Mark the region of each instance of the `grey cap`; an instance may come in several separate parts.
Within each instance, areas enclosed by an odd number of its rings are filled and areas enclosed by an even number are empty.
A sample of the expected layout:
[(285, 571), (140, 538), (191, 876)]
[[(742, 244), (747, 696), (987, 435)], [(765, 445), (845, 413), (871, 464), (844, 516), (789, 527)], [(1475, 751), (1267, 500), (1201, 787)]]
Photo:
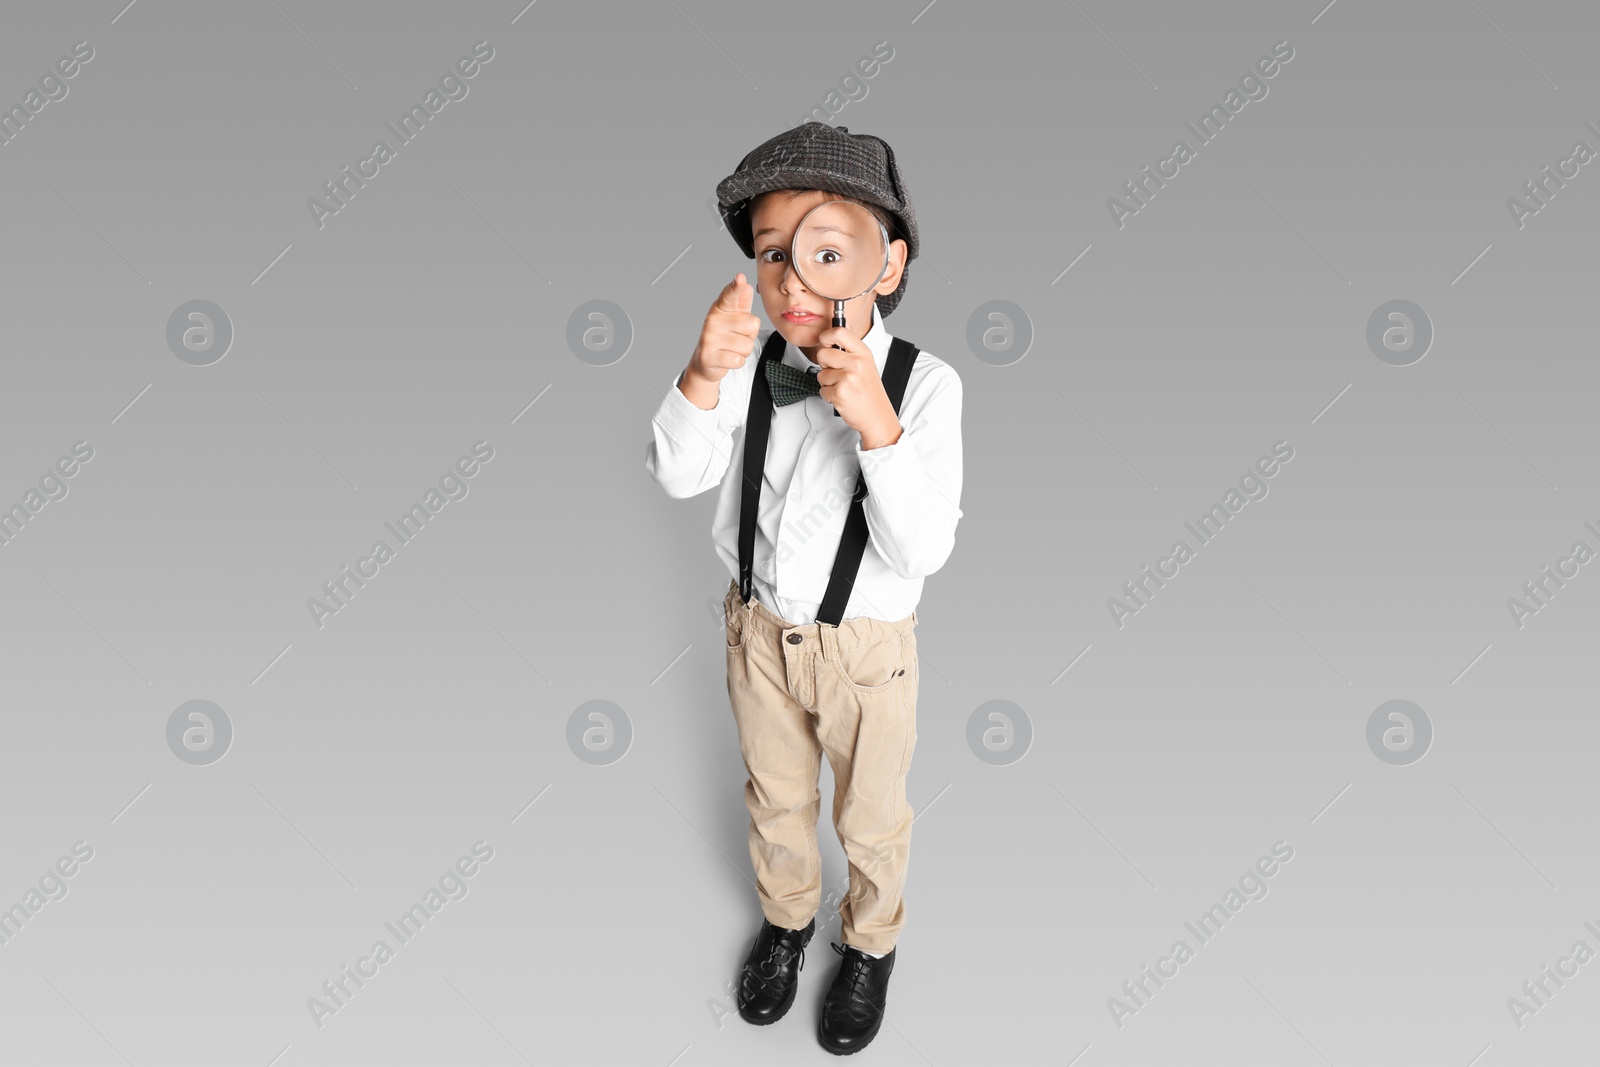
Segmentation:
[[(915, 214), (890, 145), (872, 134), (850, 134), (846, 127), (833, 127), (819, 121), (809, 121), (764, 142), (745, 156), (734, 172), (716, 185), (719, 211), (730, 234), (746, 257), (755, 258), (749, 204), (759, 194), (780, 189), (818, 189), (849, 196), (884, 208), (894, 220), (888, 238), (907, 242), (907, 264), (919, 254)], [(875, 298), (880, 316), (887, 316), (897, 306), (905, 290), (909, 271), (906, 267), (894, 292)]]

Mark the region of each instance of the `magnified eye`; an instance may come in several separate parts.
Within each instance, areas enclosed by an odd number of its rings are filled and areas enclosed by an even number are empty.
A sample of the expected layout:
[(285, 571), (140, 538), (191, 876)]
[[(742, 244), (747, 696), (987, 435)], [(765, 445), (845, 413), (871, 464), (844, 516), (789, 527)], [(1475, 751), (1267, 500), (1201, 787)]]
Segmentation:
[(815, 256), (816, 261), (820, 263), (831, 263), (838, 262), (840, 258), (839, 253), (830, 249), (824, 249), (818, 251)]

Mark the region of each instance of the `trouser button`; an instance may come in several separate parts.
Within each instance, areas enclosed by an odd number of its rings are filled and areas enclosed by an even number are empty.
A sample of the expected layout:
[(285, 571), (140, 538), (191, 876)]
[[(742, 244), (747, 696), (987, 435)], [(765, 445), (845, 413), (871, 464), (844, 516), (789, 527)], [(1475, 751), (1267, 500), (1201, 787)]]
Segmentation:
[(788, 635), (787, 640), (790, 644), (798, 644), (802, 642), (803, 636), (797, 633), (792, 633)]

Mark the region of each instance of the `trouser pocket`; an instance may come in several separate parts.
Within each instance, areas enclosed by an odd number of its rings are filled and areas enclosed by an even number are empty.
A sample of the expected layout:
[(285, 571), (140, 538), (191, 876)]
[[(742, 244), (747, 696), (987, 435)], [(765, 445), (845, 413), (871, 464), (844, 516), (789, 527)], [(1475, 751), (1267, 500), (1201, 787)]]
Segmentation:
[(744, 642), (744, 626), (748, 612), (738, 593), (737, 587), (733, 587), (725, 597), (725, 640), (727, 651), (731, 653), (741, 650)]
[(903, 683), (914, 658), (914, 644), (906, 640), (907, 635), (897, 633), (866, 645), (840, 651), (833, 661), (834, 669), (846, 686), (857, 693), (868, 694), (887, 690), (895, 685)]

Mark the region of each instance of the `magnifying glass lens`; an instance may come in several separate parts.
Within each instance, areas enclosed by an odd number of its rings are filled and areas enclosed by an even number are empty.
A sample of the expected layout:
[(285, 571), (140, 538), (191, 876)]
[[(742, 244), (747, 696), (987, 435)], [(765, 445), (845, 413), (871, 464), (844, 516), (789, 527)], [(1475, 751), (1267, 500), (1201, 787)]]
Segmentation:
[(803, 284), (819, 297), (837, 301), (848, 301), (860, 296), (877, 285), (888, 267), (888, 251), (884, 229), (876, 217), (864, 207), (847, 201), (828, 201), (810, 210), (803, 218), (795, 233), (792, 251), (792, 263)]
[[(843, 305), (875, 288), (888, 270), (888, 236), (878, 219), (862, 205), (836, 200), (822, 203), (808, 211), (797, 227), (791, 249), (791, 262), (803, 285), (816, 295), (833, 303), (831, 322), (833, 326), (847, 326)], [(841, 416), (836, 407), (833, 415)]]

